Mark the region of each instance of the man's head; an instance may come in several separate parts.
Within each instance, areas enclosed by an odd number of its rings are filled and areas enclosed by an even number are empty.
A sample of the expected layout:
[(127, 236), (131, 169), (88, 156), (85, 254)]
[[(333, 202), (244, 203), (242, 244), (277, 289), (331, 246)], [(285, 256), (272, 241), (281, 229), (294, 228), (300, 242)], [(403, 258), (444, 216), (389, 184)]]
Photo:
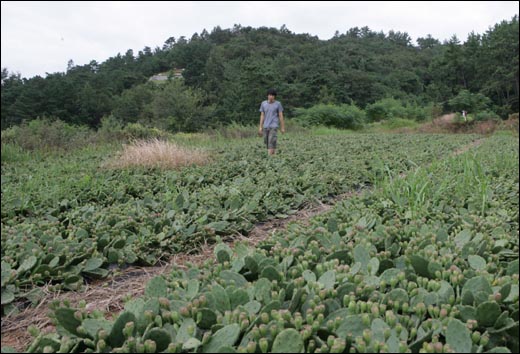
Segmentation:
[(268, 96), (268, 100), (271, 102), (273, 102), (275, 99), (277, 94), (275, 89), (269, 89), (267, 92)]

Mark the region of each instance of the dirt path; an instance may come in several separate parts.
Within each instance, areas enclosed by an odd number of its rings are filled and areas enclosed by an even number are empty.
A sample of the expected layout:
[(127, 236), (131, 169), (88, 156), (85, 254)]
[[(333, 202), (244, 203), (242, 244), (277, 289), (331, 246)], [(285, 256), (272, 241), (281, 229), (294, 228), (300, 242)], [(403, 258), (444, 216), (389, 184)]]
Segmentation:
[(453, 153), (453, 156), (457, 156), (466, 152), (471, 149), (475, 148), (483, 143), (483, 142), (485, 138), (480, 138), (465, 146), (457, 150)]
[[(33, 339), (27, 332), (28, 325), (34, 325), (44, 332), (51, 332), (54, 328), (48, 316), (48, 308), (50, 303), (55, 300), (69, 300), (72, 306), (76, 306), (80, 300), (85, 300), (87, 304), (87, 310), (103, 310), (109, 315), (120, 312), (124, 307), (124, 297), (128, 295), (135, 297), (142, 296), (148, 280), (156, 276), (169, 273), (174, 268), (187, 268), (185, 264), (189, 262), (195, 265), (201, 265), (208, 259), (213, 259), (213, 252), (215, 244), (203, 245), (199, 254), (176, 254), (168, 261), (152, 267), (141, 267), (131, 266), (113, 275), (108, 279), (103, 279), (86, 285), (85, 291), (79, 292), (50, 292), (45, 286), (43, 290), (46, 295), (36, 308), (28, 307), (19, 314), (3, 318), (1, 322), (1, 345), (13, 347), (21, 353), (30, 343)], [(305, 226), (312, 217), (327, 212), (339, 201), (361, 194), (368, 188), (337, 195), (325, 203), (319, 202), (312, 205), (308, 205), (285, 219), (276, 219), (257, 224), (253, 230), (246, 236), (238, 234), (224, 241), (232, 248), (236, 242), (244, 241), (253, 246), (268, 238), (276, 231), (285, 230), (288, 224), (292, 222), (302, 222)], [(459, 155), (481, 144), (485, 138), (481, 138), (453, 152), (453, 156)], [(403, 179), (407, 174), (402, 174)]]

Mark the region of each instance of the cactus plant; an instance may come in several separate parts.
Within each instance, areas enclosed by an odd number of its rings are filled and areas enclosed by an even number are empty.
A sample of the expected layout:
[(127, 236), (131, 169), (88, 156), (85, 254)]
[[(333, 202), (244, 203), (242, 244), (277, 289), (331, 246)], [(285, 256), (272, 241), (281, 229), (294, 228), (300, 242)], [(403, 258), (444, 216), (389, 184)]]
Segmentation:
[(62, 307), (55, 310), (54, 314), (59, 324), (66, 330), (72, 334), (80, 336), (77, 329), (82, 323), (81, 319), (76, 318), (74, 314), (75, 314), (76, 310), (69, 308)]
[(110, 332), (112, 327), (112, 323), (109, 321), (104, 319), (100, 319), (86, 318), (87, 319), (83, 320), (81, 325), (84, 327), (88, 334), (91, 338), (96, 338), (97, 335), (100, 330), (105, 330), (106, 332)]
[(197, 317), (197, 323), (200, 328), (206, 329), (210, 329), (217, 321), (217, 316), (214, 311), (211, 310), (207, 308), (202, 308), (198, 310)]
[(274, 267), (270, 265), (263, 268), (263, 269), (261, 273), (261, 277), (272, 281), (276, 281), (280, 282), (282, 280), (282, 276), (281, 276), (279, 271)]
[(169, 333), (165, 330), (161, 328), (153, 328), (143, 337), (144, 341), (149, 339), (155, 342), (156, 344), (156, 349), (159, 353), (163, 351), (167, 348), (170, 343), (172, 339)]
[(412, 255), (411, 257), (410, 255), (410, 261), (414, 269), (417, 274), (423, 277), (431, 277), (431, 275), (428, 269), (429, 262), (427, 260), (420, 256), (416, 255)]
[(501, 313), (500, 306), (494, 301), (488, 301), (480, 304), (477, 308), (476, 315), (479, 325), (486, 327), (490, 327), (494, 325)]
[(455, 352), (462, 353), (467, 353), (471, 352), (472, 346), (472, 342), (471, 335), (467, 327), (462, 322), (457, 319), (451, 319), (447, 326), (446, 333), (446, 342)]
[(167, 295), (167, 285), (164, 279), (160, 276), (156, 276), (149, 281), (145, 289), (145, 295), (152, 297), (158, 298), (161, 297), (166, 297)]
[(223, 270), (220, 274), (220, 278), (226, 282), (228, 284), (233, 284), (238, 287), (240, 287), (244, 286), (248, 283), (244, 276), (236, 272), (227, 270)]
[(231, 257), (232, 257), (232, 253), (231, 249), (227, 245), (223, 243), (220, 243), (215, 247), (214, 252), (215, 254), (217, 259), (220, 263), (224, 263), (225, 262), (230, 261)]
[(278, 334), (274, 340), (272, 347), (272, 353), (301, 353), (304, 348), (304, 342), (299, 332), (294, 329), (290, 328), (284, 330)]
[(482, 270), (486, 268), (486, 260), (478, 255), (469, 255), (468, 258), (468, 262), (471, 268), (475, 269), (476, 270)]
[(363, 320), (362, 315), (349, 315), (342, 319), (340, 324), (336, 331), (337, 336), (343, 339), (353, 338), (362, 336), (364, 330), (370, 328), (370, 324)]
[(203, 353), (212, 353), (216, 352), (223, 347), (228, 346), (233, 346), (239, 338), (240, 332), (240, 326), (237, 324), (230, 324), (220, 329), (214, 333), (210, 340), (207, 344), (203, 346)]
[(112, 327), (111, 331), (107, 339), (107, 343), (112, 347), (120, 347), (124, 343), (125, 339), (123, 334), (123, 330), (128, 322), (136, 322), (136, 319), (133, 313), (125, 311), (119, 315), (117, 319), (114, 323)]
[(318, 282), (322, 285), (324, 289), (329, 290), (334, 288), (336, 280), (336, 274), (334, 270), (330, 270), (322, 274), (318, 280)]
[(179, 343), (183, 343), (187, 341), (188, 339), (192, 338), (194, 333), (193, 334), (194, 329), (195, 331), (196, 325), (195, 321), (191, 318), (188, 318), (184, 319), (177, 333), (175, 340)]
[(244, 259), (245, 265), (249, 270), (250, 272), (254, 274), (258, 273), (259, 268), (258, 265), (258, 264), (255, 259), (251, 256), (246, 256)]

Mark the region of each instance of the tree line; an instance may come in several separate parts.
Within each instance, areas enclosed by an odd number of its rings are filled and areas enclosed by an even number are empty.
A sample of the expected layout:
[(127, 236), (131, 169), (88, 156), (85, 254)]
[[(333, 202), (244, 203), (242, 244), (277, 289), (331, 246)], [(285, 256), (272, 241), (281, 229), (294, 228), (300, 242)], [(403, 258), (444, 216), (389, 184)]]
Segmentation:
[[(430, 35), (417, 39), (415, 44), (406, 32), (377, 32), (365, 27), (354, 27), (343, 33), (336, 32), (330, 40), (320, 40), (317, 36), (293, 33), (284, 26), (280, 28), (255, 28), (238, 25), (228, 29), (217, 27), (210, 32), (205, 30), (190, 37), (168, 38), (162, 47), (147, 47), (135, 54), (130, 48), (124, 55), (118, 54), (101, 63), (93, 61), (85, 65), (76, 65), (70, 60), (66, 72), (49, 73), (44, 77), (22, 78), (21, 74), (9, 72), (7, 68), (2, 68), (1, 95), (1, 129), (39, 118), (46, 117), (74, 124), (98, 127), (103, 117), (111, 116), (124, 124), (136, 122), (173, 131), (192, 131), (232, 123), (249, 124), (258, 120), (258, 107), (268, 88), (275, 87), (289, 117), (295, 110), (321, 104), (354, 106), (363, 109), (377, 102), (393, 99), (415, 106), (435, 105), (446, 111), (456, 109), (487, 109), (504, 118), (519, 110), (519, 38), (518, 15), (491, 26), (484, 34), (470, 33), (464, 42), (455, 36), (442, 42)], [(171, 78), (162, 84), (149, 81), (151, 75), (183, 68), (182, 79)]]

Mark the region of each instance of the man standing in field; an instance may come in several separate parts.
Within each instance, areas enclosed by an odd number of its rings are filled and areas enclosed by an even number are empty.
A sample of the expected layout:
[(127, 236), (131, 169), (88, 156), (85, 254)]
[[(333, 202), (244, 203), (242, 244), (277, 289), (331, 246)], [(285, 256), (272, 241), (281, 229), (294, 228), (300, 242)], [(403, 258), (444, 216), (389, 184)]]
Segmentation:
[(285, 127), (283, 113), (283, 108), (280, 102), (275, 100), (277, 94), (274, 89), (268, 89), (268, 99), (262, 102), (259, 110), (261, 113), (260, 117), (259, 134), (263, 134), (264, 140), (268, 150), (269, 155), (274, 155), (276, 150), (277, 140), (277, 130), (280, 122), (282, 135), (285, 131)]

